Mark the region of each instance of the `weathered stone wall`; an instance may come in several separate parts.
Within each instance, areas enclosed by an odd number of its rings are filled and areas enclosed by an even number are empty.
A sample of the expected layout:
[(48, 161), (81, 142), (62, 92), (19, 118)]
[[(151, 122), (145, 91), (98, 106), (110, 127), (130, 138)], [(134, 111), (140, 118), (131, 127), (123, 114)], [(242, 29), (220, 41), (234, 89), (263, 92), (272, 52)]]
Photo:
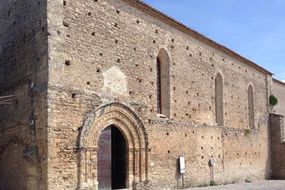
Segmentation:
[[(184, 33), (175, 29), (153, 17), (119, 0), (84, 1), (49, 1), (48, 9), (50, 44), (48, 103), (49, 158), (48, 179), (49, 189), (72, 189), (77, 186), (78, 180), (77, 151), (78, 134), (85, 120), (87, 114), (104, 104), (112, 101), (124, 103), (133, 109), (142, 119), (147, 130), (149, 143), (148, 178), (156, 186), (175, 187), (182, 184), (177, 169), (177, 158), (181, 155), (186, 156), (186, 186), (198, 185), (208, 183), (211, 179), (208, 161), (212, 156), (216, 158), (217, 162), (213, 178), (220, 183), (229, 183), (237, 181), (263, 179), (270, 174), (270, 168), (268, 142), (267, 78), (267, 74), (236, 60), (216, 49), (209, 47), (206, 43), (199, 41)], [(168, 52), (170, 59), (170, 90), (171, 98), (170, 119), (159, 118), (156, 112), (156, 61), (158, 53), (163, 48)], [(217, 126), (215, 120), (215, 77), (217, 73), (221, 73), (224, 83), (224, 126)], [(247, 89), (250, 84), (254, 87), (255, 123), (255, 129), (249, 130), (248, 105), (248, 94)]]
[(271, 147), (272, 167), (272, 178), (277, 179), (285, 179), (285, 161), (284, 163), (285, 157), (285, 143), (284, 126), (284, 117), (283, 115), (275, 114), (270, 114), (270, 118), (271, 136)]
[[(186, 156), (186, 172), (185, 177), (186, 187), (209, 183), (212, 179), (219, 183), (228, 183), (247, 180), (263, 179), (270, 174), (270, 162), (267, 126), (268, 116), (267, 102), (270, 91), (268, 83), (271, 77), (268, 73), (249, 66), (218, 49), (208, 45), (207, 41), (199, 40), (182, 32), (126, 3), (129, 0), (44, 1), (16, 1), (8, 0), (0, 3), (1, 14), (0, 29), (1, 36), (0, 75), (0, 95), (16, 95), (15, 104), (0, 106), (0, 160), (0, 189), (75, 189), (87, 177), (96, 177), (96, 173), (85, 171), (82, 165), (96, 167), (97, 161), (90, 154), (90, 158), (94, 163), (82, 161), (82, 153), (87, 151), (79, 148), (81, 132), (88, 114), (111, 102), (119, 102), (133, 110), (138, 120), (143, 122), (147, 144), (144, 148), (142, 141), (134, 146), (129, 146), (129, 180), (144, 181), (146, 177), (154, 187), (181, 187), (181, 177), (178, 172), (177, 161), (178, 156)], [(157, 114), (156, 64), (157, 56), (162, 49), (167, 52), (170, 60), (170, 113), (170, 118), (163, 118)], [(223, 95), (224, 125), (217, 127), (215, 115), (215, 78), (219, 72), (223, 79)], [(254, 87), (255, 129), (249, 129), (248, 98), (247, 88), (250, 84)], [(208, 162), (213, 156), (218, 162), (212, 173)], [(132, 128), (127, 139), (129, 143), (133, 134), (137, 140), (143, 137), (133, 133), (136, 129)], [(133, 122), (132, 117), (124, 120), (128, 124)], [(118, 123), (118, 117), (109, 120)], [(93, 150), (99, 147), (95, 140)], [(130, 128), (124, 127), (125, 133)], [(95, 122), (95, 128), (100, 126)]]
[[(50, 162), (48, 170), (49, 184), (49, 189), (70, 189), (76, 187), (78, 178), (77, 157), (75, 149), (78, 136), (78, 131), (84, 122), (87, 113), (92, 111), (102, 104), (113, 101), (124, 102), (136, 111), (143, 120), (147, 130), (149, 143), (149, 180), (156, 186), (166, 186), (171, 187), (181, 185), (181, 180), (177, 170), (177, 158), (181, 155), (186, 156), (186, 186), (208, 183), (211, 179), (208, 161), (212, 156), (216, 158), (217, 164), (214, 173), (214, 179), (221, 183), (259, 179), (263, 179), (269, 174), (267, 124), (267, 96), (266, 75), (210, 47), (142, 12), (120, 1), (65, 1), (65, 3), (59, 2), (49, 2), (48, 9), (48, 15), (50, 23), (50, 75), (48, 96), (49, 106), (49, 142), (49, 156)], [(157, 118), (156, 109), (156, 57), (162, 47), (168, 52), (170, 59), (170, 77), (171, 100), (170, 120)], [(215, 123), (215, 77), (218, 72), (222, 74), (224, 82), (224, 111), (225, 125), (218, 128)], [(248, 124), (247, 89), (249, 84), (253, 84), (255, 101), (255, 130), (247, 130)]]
[[(51, 84), (71, 89), (79, 89), (94, 92), (99, 95), (106, 96), (110, 99), (115, 99), (132, 101), (141, 100), (148, 105), (148, 109), (155, 113), (156, 107), (156, 97), (153, 95), (156, 91), (155, 61), (160, 49), (165, 48), (169, 53), (171, 60), (171, 118), (178, 120), (193, 120), (209, 124), (215, 124), (214, 111), (214, 78), (216, 73), (221, 72), (224, 78), (225, 94), (225, 124), (235, 128), (244, 128), (248, 125), (247, 88), (249, 84), (253, 84), (256, 97), (256, 122), (258, 126), (260, 117), (266, 114), (266, 76), (242, 63), (236, 61), (218, 51), (213, 49), (170, 27), (149, 16), (142, 13), (119, 1), (112, 1), (110, 6), (107, 1), (89, 2), (81, 3), (67, 2), (65, 7), (61, 4), (51, 5), (51, 9), (55, 9), (54, 14), (63, 14), (52, 21), (58, 27), (52, 29), (53, 36), (51, 38), (52, 46), (62, 49), (53, 49), (57, 52), (51, 59), (59, 64), (51, 64)], [(116, 7), (120, 7), (120, 13), (116, 13)], [(156, 115), (149, 111), (147, 115)], [(81, 79), (74, 83), (74, 78)], [(73, 48), (73, 44), (77, 44), (77, 48)], [(91, 9), (98, 9), (97, 13)]]
[[(150, 180), (158, 186), (161, 185), (176, 187), (177, 183), (181, 188), (181, 179), (178, 174), (176, 160), (180, 156), (185, 156), (186, 160), (186, 171), (185, 178), (186, 186), (200, 185), (204, 185), (208, 184), (212, 178), (218, 183), (244, 182), (245, 180), (252, 181), (259, 179), (264, 179), (268, 173), (270, 168), (270, 163), (266, 162), (268, 154), (267, 145), (267, 139), (261, 134), (265, 132), (252, 132), (249, 134), (245, 134), (244, 130), (225, 128), (213, 127), (194, 124), (190, 126), (184, 125), (185, 126), (178, 125), (175, 127), (167, 126), (169, 127), (155, 125), (154, 129), (151, 129), (150, 136), (151, 147), (150, 158)], [(213, 175), (211, 173), (208, 162), (211, 157), (215, 158), (217, 162)]]
[(47, 159), (46, 150), (46, 123), (47, 119), (46, 98), (47, 74), (47, 53), (48, 49), (47, 42), (47, 35), (46, 0), (33, 1), (27, 0), (6, 0), (0, 2), (0, 77), (0, 96), (14, 95), (13, 103), (8, 105), (0, 105), (0, 189), (18, 190), (21, 189), (37, 190), (46, 188), (46, 163)]

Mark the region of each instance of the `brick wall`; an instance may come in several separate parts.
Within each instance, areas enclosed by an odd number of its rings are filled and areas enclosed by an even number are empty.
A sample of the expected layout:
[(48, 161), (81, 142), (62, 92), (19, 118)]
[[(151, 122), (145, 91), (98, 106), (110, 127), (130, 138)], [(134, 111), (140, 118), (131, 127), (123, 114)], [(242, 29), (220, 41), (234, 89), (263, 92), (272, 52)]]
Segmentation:
[(6, 0), (0, 2), (0, 45), (0, 74), (1, 78), (0, 85), (0, 96), (11, 95), (15, 95), (13, 104), (9, 105), (0, 105), (0, 172), (0, 189), (46, 189), (46, 163), (47, 159), (46, 152), (46, 147), (47, 135), (46, 130), (47, 114), (46, 101), (47, 73), (47, 25), (46, 0), (33, 1), (25, 0)]
[(284, 131), (284, 116), (276, 114), (271, 114), (270, 117), (271, 138), (271, 146), (272, 174), (272, 178), (277, 179), (285, 179), (285, 164), (284, 159), (285, 161), (285, 150)]
[[(48, 2), (48, 16), (50, 20), (50, 50), (48, 98), (49, 102), (49, 138), (54, 139), (49, 144), (50, 156), (50, 162), (48, 170), (50, 188), (56, 188), (59, 183), (61, 188), (75, 187), (77, 179), (76, 154), (72, 152), (78, 137), (78, 132), (87, 114), (106, 103), (116, 101), (124, 103), (137, 112), (142, 119), (147, 130), (150, 151), (148, 164), (150, 181), (157, 186), (174, 187), (181, 184), (181, 179), (177, 172), (177, 158), (181, 155), (186, 156), (186, 186), (204, 184), (210, 182), (208, 160), (213, 155), (218, 162), (215, 172), (215, 179), (220, 183), (229, 183), (236, 181), (263, 179), (268, 177), (270, 168), (267, 130), (268, 124), (267, 96), (268, 92), (267, 81), (271, 76), (235, 59), (219, 50), (211, 47), (143, 12), (121, 1), (110, 0), (96, 1), (87, 0), (83, 3), (78, 1)], [(156, 65), (157, 57), (162, 48), (167, 51), (170, 59), (170, 119), (159, 118), (156, 112), (157, 107), (156, 86)], [(218, 127), (215, 122), (215, 76), (221, 72), (224, 83), (224, 126)], [(255, 115), (255, 128), (246, 132), (249, 127), (248, 106), (248, 87), (250, 83), (254, 87)], [(61, 175), (58, 171), (64, 171)]]
[[(209, 183), (210, 177), (208, 162), (209, 158), (216, 157), (217, 165), (214, 171), (214, 178), (219, 183), (229, 183), (247, 180), (256, 180), (265, 179), (270, 173), (270, 163), (268, 135), (268, 109), (267, 104), (269, 89), (266, 81), (272, 77), (268, 74), (250, 66), (226, 53), (176, 29), (156, 18), (120, 0), (52, 1), (13, 1), (8, 0), (2, 2), (1, 16), (9, 20), (8, 24), (1, 23), (0, 29), (6, 34), (0, 40), (4, 45), (1, 51), (1, 95), (12, 94), (19, 94), (16, 105), (1, 107), (1, 127), (0, 150), (1, 168), (7, 163), (11, 169), (19, 162), (15, 158), (24, 159), (27, 164), (14, 175), (33, 176), (32, 180), (20, 179), (19, 185), (26, 182), (27, 189), (75, 189), (78, 184), (79, 173), (78, 146), (79, 133), (89, 113), (110, 102), (121, 102), (134, 110), (145, 126), (148, 139), (148, 177), (153, 186), (173, 188), (181, 185), (181, 178), (177, 171), (177, 156), (186, 156), (186, 187)], [(170, 68), (170, 118), (162, 118), (157, 114), (156, 63), (158, 54), (163, 48), (168, 55)], [(223, 79), (224, 101), (224, 125), (217, 127), (215, 115), (215, 76), (220, 72)], [(253, 86), (255, 106), (254, 113), (255, 128), (248, 131), (249, 125), (247, 91), (249, 84)], [(0, 169), (0, 187), (4, 189), (9, 180), (4, 169)], [(26, 155), (32, 155), (30, 159), (26, 159)], [(35, 118), (35, 125), (30, 121)], [(31, 181), (40, 182), (35, 185)]]

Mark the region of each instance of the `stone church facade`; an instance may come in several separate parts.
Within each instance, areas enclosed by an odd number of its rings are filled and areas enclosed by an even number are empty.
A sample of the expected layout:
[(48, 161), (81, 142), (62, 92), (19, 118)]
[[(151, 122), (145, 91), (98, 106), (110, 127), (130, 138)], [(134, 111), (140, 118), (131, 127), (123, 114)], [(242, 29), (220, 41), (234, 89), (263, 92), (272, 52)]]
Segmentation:
[[(43, 0), (33, 1), (7, 0), (0, 3), (0, 42), (1, 47), (0, 110), (0, 189), (22, 190), (67, 189), (120, 189), (124, 188), (141, 189), (181, 188), (183, 178), (185, 187), (205, 185), (211, 182), (222, 184), (285, 177), (285, 165), (284, 124), (285, 84), (272, 78), (272, 73), (232, 51), (196, 32), (140, 1), (134, 0)], [(179, 171), (178, 157), (185, 157), (186, 172), (182, 177)], [(270, 104), (269, 97), (272, 93), (278, 98), (279, 104), (273, 108)], [(215, 167), (209, 164), (209, 159), (216, 159)]]

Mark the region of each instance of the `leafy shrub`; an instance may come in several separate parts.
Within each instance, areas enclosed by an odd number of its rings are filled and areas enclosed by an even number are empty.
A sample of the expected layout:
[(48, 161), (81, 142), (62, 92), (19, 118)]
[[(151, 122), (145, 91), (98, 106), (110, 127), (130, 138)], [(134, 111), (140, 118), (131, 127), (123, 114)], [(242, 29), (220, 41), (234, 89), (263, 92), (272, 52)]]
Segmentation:
[(270, 103), (270, 105), (274, 106), (278, 104), (278, 100), (277, 97), (273, 96), (275, 95), (270, 95), (269, 99)]

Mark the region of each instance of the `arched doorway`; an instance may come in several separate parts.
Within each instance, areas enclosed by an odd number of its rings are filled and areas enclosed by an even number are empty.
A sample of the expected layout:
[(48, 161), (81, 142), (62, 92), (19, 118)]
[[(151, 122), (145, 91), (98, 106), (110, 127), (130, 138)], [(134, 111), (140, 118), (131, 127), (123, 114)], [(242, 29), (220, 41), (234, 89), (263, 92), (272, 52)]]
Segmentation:
[(104, 129), (99, 137), (98, 146), (97, 164), (98, 168), (98, 185), (99, 189), (122, 189), (127, 188), (127, 176), (128, 170), (127, 172), (128, 154), (127, 143), (123, 134), (118, 128), (112, 125)]
[[(146, 131), (142, 122), (138, 115), (129, 107), (121, 103), (115, 102), (103, 105), (86, 116), (82, 129), (79, 134), (78, 161), (78, 185), (77, 189), (99, 189), (105, 182), (102, 183), (102, 177), (99, 177), (101, 171), (103, 171), (100, 162), (104, 160), (101, 156), (103, 150), (109, 150), (109, 158), (104, 161), (110, 164), (108, 172), (105, 176), (109, 175), (109, 181), (106, 180), (106, 184), (111, 188), (125, 188), (132, 189), (139, 185), (144, 185), (148, 180), (148, 144)], [(100, 139), (105, 137), (103, 136), (109, 136), (109, 140), (105, 141), (109, 148), (101, 150), (100, 146), (103, 141)], [(112, 165), (117, 168), (112, 169)]]

